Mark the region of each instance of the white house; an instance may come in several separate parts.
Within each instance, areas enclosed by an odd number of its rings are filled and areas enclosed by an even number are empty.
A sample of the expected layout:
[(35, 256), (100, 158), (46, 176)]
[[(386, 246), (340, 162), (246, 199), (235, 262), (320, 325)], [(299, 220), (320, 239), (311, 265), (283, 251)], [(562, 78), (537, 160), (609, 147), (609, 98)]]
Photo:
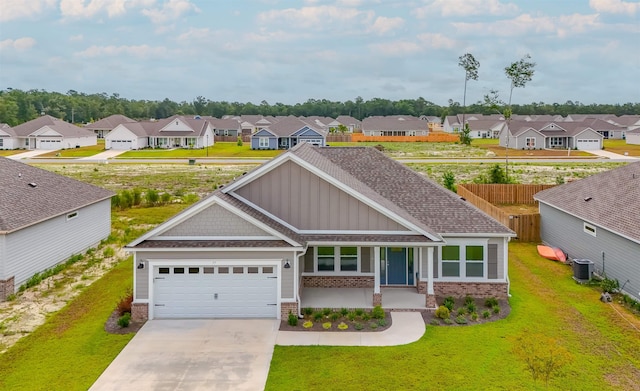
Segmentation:
[(105, 136), (105, 149), (124, 150), (132, 150), (146, 148), (149, 144), (149, 138), (146, 131), (141, 123), (133, 122), (129, 123), (123, 123), (118, 125)]
[(48, 115), (45, 115), (19, 125), (13, 128), (18, 138), (18, 142), (15, 148), (55, 150), (97, 145), (97, 137), (94, 132), (74, 125)]

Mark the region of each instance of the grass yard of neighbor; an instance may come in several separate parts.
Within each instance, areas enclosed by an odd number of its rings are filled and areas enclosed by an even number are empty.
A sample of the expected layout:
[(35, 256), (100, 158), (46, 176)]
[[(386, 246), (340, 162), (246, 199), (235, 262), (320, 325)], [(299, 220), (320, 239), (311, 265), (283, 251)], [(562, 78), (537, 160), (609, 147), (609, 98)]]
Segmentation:
[(640, 145), (631, 144), (627, 144), (625, 140), (618, 140), (608, 139), (604, 141), (604, 146), (605, 150), (610, 152), (617, 153), (623, 155), (626, 153), (630, 156), (640, 157)]
[(241, 147), (233, 142), (217, 142), (211, 147), (199, 149), (185, 149), (181, 148), (173, 149), (145, 149), (133, 151), (127, 151), (116, 158), (202, 158), (206, 157), (217, 158), (252, 158), (266, 158), (275, 157), (284, 151), (282, 150), (252, 150), (249, 143), (244, 143)]

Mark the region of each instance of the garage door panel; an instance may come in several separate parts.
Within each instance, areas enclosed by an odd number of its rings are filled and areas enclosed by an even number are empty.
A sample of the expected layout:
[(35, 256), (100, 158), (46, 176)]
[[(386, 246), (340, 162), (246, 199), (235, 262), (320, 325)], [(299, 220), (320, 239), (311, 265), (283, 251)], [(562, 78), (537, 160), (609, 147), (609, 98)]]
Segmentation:
[[(275, 267), (235, 266), (210, 268), (182, 266), (154, 268), (154, 316), (158, 318), (215, 318), (276, 317), (277, 307), (277, 281), (275, 273)], [(185, 273), (175, 273), (176, 269)]]

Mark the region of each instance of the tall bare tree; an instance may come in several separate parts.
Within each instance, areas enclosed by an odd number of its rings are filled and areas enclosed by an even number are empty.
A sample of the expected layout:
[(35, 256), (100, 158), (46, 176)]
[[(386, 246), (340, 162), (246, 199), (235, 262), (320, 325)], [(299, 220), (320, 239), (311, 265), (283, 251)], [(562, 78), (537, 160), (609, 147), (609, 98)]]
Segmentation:
[(464, 94), (463, 97), (463, 110), (462, 131), (466, 130), (465, 118), (466, 110), (466, 98), (467, 82), (470, 80), (478, 80), (478, 71), (480, 64), (471, 53), (467, 53), (459, 57), (459, 61), (458, 65), (465, 70)]

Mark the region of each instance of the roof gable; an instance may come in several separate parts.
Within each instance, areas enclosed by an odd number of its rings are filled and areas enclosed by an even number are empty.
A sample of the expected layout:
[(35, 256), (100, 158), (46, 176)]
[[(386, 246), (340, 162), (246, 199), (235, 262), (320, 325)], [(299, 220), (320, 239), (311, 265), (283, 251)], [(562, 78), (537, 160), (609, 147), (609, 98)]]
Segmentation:
[(323, 135), (307, 126), (306, 126), (293, 133), (292, 136), (308, 136), (323, 137)]
[(265, 128), (263, 128), (257, 132), (252, 136), (259, 137), (268, 137), (275, 138), (276, 136), (269, 130)]
[(160, 128), (160, 132), (170, 131), (189, 132), (193, 132), (196, 130), (180, 118), (176, 117), (171, 119), (168, 123)]

